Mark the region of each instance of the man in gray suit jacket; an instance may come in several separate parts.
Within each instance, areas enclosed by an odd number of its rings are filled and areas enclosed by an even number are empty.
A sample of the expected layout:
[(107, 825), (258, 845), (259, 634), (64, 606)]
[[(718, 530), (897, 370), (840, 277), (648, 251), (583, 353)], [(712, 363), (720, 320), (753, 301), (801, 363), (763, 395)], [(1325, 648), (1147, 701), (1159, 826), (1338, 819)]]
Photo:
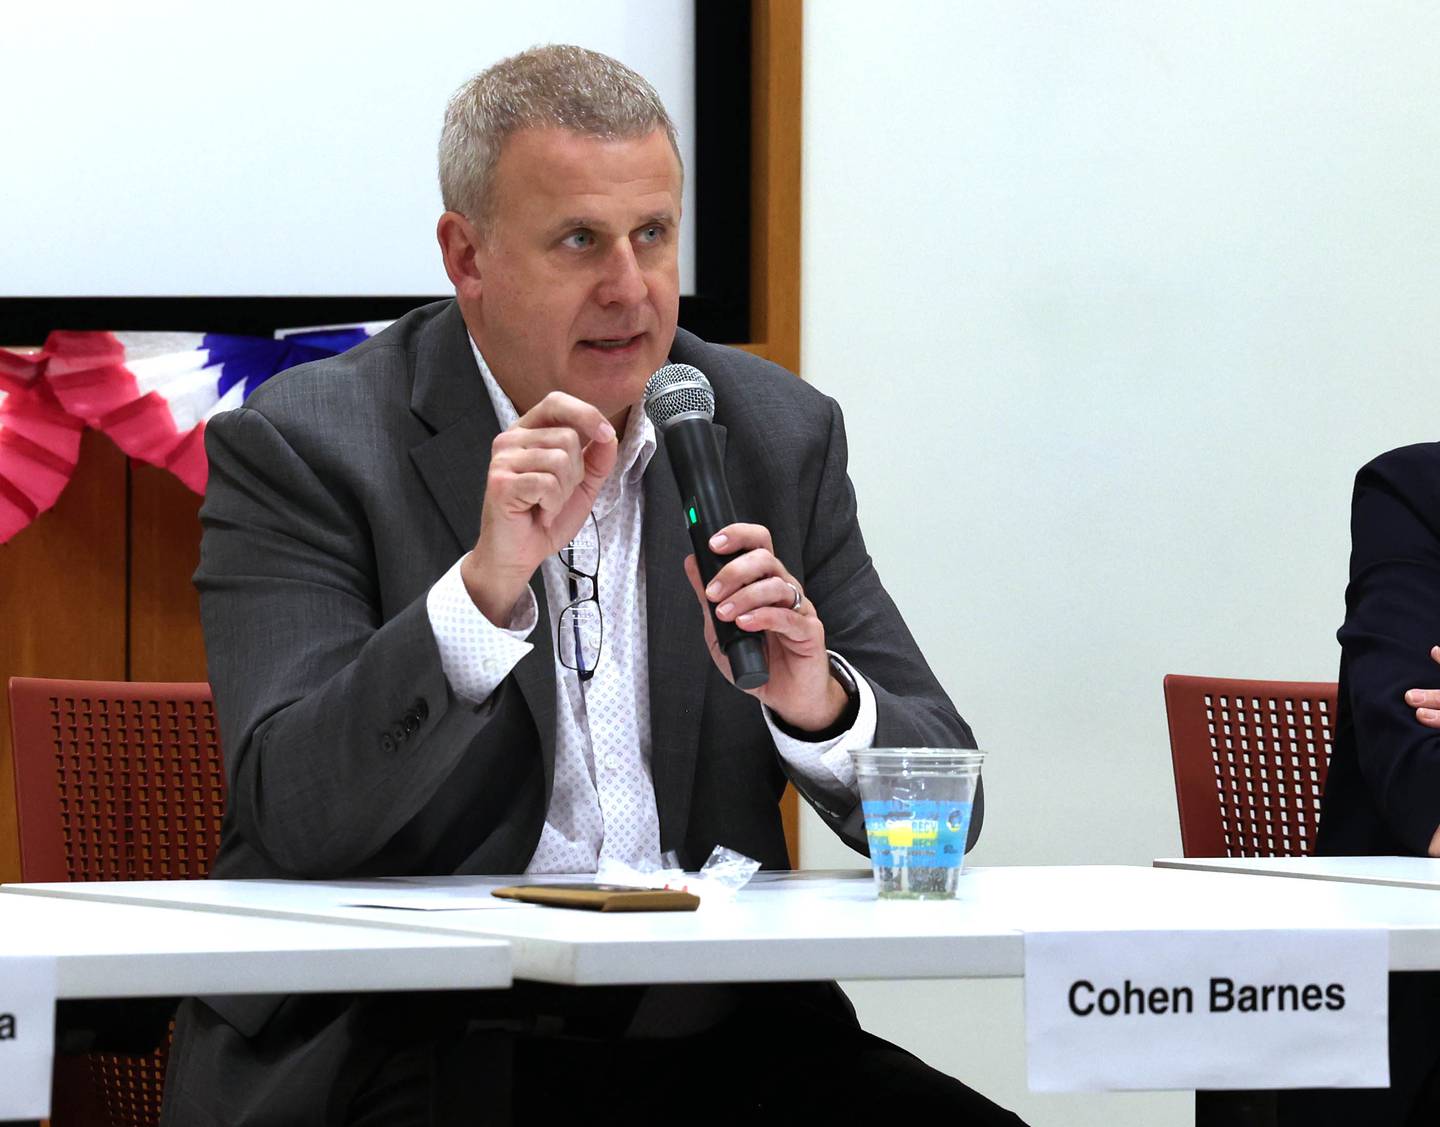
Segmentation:
[[(575, 48), (540, 48), (498, 64), (455, 95), (442, 139), (440, 244), (457, 299), (419, 309), (351, 353), (277, 376), (207, 431), (210, 477), (198, 589), (231, 784), (216, 877), (358, 878), (387, 875), (566, 871), (615, 855), (639, 862), (672, 850), (690, 868), (721, 843), (781, 869), (788, 863), (776, 804), (788, 777), (842, 837), (865, 849), (847, 750), (853, 746), (974, 746), (968, 729), (935, 681), (876, 574), (859, 533), (838, 406), (775, 365), (677, 331), (680, 165), (671, 122), (648, 84), (613, 60)], [(563, 1068), (575, 1083), (550, 1087), (540, 1108), (515, 1106), (520, 1119), (612, 1108), (641, 1123), (667, 1114), (687, 1078), (635, 1091), (636, 1067), (693, 1078), (695, 1054), (744, 1045), (742, 1076), (727, 1092), (727, 1114), (742, 1118), (849, 1110), (904, 1089), (908, 1105), (959, 1110), (968, 1122), (1017, 1122), (981, 1097), (859, 1029), (833, 985), (699, 991), (569, 991), (520, 985), (514, 990), (438, 996), (193, 998), (182, 1005), (166, 1093), (167, 1123), (423, 1123), (436, 1100), (456, 1102), (455, 1077), (475, 1085), (479, 1111), (501, 1120), (532, 1079)], [(693, 566), (674, 477), (637, 406), (648, 375), (668, 359), (697, 366), (714, 385), (728, 480), (746, 522), (725, 529), (728, 563), (703, 593)], [(560, 601), (584, 599), (556, 558), (593, 521), (614, 557), (594, 583), (607, 619), (594, 682), (554, 648)], [(703, 607), (765, 636), (771, 681), (749, 694), (732, 687)], [(647, 671), (628, 687), (634, 708), (597, 708), (605, 662)]]

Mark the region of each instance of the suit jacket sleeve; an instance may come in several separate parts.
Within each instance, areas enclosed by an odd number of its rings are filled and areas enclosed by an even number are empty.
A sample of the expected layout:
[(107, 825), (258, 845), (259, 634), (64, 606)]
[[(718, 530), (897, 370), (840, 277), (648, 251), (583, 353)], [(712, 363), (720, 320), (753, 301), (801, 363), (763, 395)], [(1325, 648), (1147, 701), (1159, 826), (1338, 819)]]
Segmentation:
[(214, 418), (206, 429), (211, 475), (201, 516), (205, 532), (196, 580), (230, 783), (226, 830), (266, 856), (273, 867), (296, 877), (353, 873), (415, 816), (513, 694), (499, 692), (476, 708), (456, 699), (447, 685), (422, 595), (383, 622), (367, 522), (354, 501), (322, 479), (264, 413), (244, 408)]
[(1346, 656), (1349, 712), (1353, 719), (1359, 771), (1385, 821), (1408, 848), (1423, 856), (1440, 821), (1440, 733), (1421, 725), (1402, 697), (1407, 688), (1440, 686), (1440, 666), (1429, 658), (1429, 649), (1440, 641), (1440, 464), (1434, 444), (1393, 451), (1362, 469), (1357, 476), (1352, 506), (1352, 552), (1346, 618), (1338, 636)]
[[(873, 747), (976, 747), (973, 734), (933, 675), (898, 610), (880, 580), (859, 528), (855, 493), (847, 471), (848, 449), (840, 406), (831, 401), (828, 443), (816, 466), (818, 482), (813, 492), (801, 491), (814, 499), (813, 509), (802, 516), (806, 529), (801, 572), (806, 590), (826, 628), (826, 646), (843, 656), (869, 682), (876, 698), (877, 724)], [(791, 780), (827, 823), (855, 848), (867, 852), (860, 808), (837, 809), (795, 773)], [(969, 831), (969, 846), (977, 839), (983, 820), (983, 791), (977, 795)]]

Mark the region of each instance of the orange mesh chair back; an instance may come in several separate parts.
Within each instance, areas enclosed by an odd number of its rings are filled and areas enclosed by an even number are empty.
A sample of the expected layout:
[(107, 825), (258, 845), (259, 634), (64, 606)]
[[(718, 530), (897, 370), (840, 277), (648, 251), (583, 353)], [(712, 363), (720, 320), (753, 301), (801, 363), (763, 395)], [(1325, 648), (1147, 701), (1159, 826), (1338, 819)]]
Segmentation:
[(1184, 855), (1188, 857), (1248, 857), (1303, 856), (1312, 853), (1331, 750), (1338, 688), (1335, 682), (1286, 682), (1169, 675), (1163, 680)]
[[(133, 683), (14, 678), (10, 682), (13, 760), (23, 881), (42, 882), (198, 878), (206, 876), (218, 846), (225, 796), (224, 771), (210, 687), (205, 683)], [(157, 1124), (168, 1045), (145, 1057), (92, 1053), (86, 1058), (57, 1058), (54, 1127), (99, 1123), (127, 1127)]]

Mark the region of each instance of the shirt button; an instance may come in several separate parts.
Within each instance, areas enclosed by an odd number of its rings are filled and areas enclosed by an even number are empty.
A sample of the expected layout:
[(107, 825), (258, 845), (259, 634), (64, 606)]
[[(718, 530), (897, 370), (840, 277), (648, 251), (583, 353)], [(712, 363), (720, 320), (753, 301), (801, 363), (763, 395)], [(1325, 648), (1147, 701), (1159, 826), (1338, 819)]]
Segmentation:
[(611, 753), (606, 755), (604, 759), (604, 764), (607, 769), (614, 770), (620, 768), (620, 758), (615, 754)]
[(492, 659), (487, 659), (482, 662), (482, 667), (485, 673), (494, 676), (498, 671), (498, 663)]

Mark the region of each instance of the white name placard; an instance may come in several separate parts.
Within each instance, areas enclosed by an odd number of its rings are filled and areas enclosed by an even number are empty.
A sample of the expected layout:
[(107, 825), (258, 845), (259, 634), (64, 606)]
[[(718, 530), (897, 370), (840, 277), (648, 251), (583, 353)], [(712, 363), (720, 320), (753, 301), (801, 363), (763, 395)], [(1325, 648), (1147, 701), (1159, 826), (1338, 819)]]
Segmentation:
[(49, 1116), (54, 1050), (54, 1022), (57, 992), (55, 959), (40, 957), (0, 957), (0, 1120), (45, 1118)]
[(1034, 1091), (1336, 1087), (1383, 1087), (1389, 1084), (1387, 1012), (1388, 935), (1382, 929), (1362, 930), (1146, 931), (1027, 934), (1025, 984), (1029, 1087)]

